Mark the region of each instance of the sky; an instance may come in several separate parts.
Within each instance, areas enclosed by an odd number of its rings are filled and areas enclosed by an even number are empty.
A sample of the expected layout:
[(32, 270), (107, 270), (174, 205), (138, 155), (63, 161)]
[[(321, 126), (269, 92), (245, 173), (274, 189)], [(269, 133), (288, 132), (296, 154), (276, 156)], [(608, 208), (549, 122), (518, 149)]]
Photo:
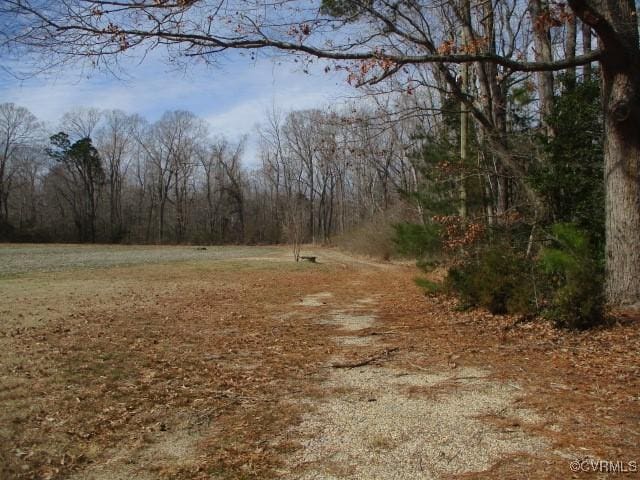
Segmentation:
[[(5, 72), (0, 74), (0, 103), (11, 102), (27, 108), (53, 131), (62, 115), (75, 107), (96, 107), (102, 109), (120, 109), (129, 113), (137, 113), (154, 122), (167, 110), (189, 110), (209, 122), (212, 135), (223, 135), (233, 141), (254, 131), (256, 125), (264, 120), (266, 111), (274, 107), (283, 112), (301, 109), (339, 105), (357, 92), (347, 85), (344, 74), (324, 73), (322, 65), (315, 65), (307, 75), (298, 64), (284, 59), (263, 58), (253, 61), (242, 55), (234, 54), (215, 66), (193, 65), (184, 70), (179, 70), (165, 63), (159, 56), (148, 58), (142, 63), (130, 60), (118, 75), (100, 71), (88, 71), (66, 67), (64, 71), (51, 72), (46, 75), (19, 80)], [(257, 145), (254, 138), (249, 140), (244, 157), (245, 165), (257, 164)]]

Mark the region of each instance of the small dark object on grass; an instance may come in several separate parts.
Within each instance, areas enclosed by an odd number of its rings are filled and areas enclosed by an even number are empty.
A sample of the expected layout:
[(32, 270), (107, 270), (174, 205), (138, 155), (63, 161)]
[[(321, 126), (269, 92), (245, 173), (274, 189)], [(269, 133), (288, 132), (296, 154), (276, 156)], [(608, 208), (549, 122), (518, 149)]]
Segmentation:
[(312, 263), (316, 263), (316, 258), (318, 257), (312, 256), (301, 256), (300, 259), (308, 261)]
[(207, 250), (207, 248), (205, 247), (197, 247), (196, 250), (201, 250), (199, 251)]

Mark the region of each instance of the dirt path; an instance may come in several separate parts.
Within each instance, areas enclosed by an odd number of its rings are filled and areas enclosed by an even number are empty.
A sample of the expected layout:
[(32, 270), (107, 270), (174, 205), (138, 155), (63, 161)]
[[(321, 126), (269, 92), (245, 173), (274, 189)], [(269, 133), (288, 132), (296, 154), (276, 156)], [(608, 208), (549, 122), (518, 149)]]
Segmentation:
[[(321, 248), (307, 253), (318, 256), (319, 264), (292, 263), (288, 249), (211, 250), (201, 261), (175, 259), (176, 251), (145, 251), (144, 264), (137, 264), (130, 249), (108, 247), (109, 261), (127, 266), (100, 266), (100, 247), (95, 246), (92, 269), (45, 259), (61, 271), (23, 273), (0, 280), (3, 303), (0, 314), (0, 478), (98, 480), (324, 479), (569, 478), (571, 460), (584, 459), (630, 462), (640, 460), (640, 375), (638, 323), (630, 322), (600, 331), (577, 334), (555, 330), (544, 322), (526, 323), (480, 311), (459, 311), (448, 297), (425, 297), (413, 280), (420, 273), (413, 267), (372, 261)], [(578, 478), (594, 478), (593, 472), (577, 472)]]
[[(376, 319), (376, 299), (371, 297), (356, 298), (324, 314), (316, 321), (338, 327), (338, 335), (332, 339), (345, 348), (327, 363), (330, 373), (323, 385), (325, 396), (322, 400), (309, 400), (309, 406), (313, 412), (306, 415), (292, 435), (301, 437), (303, 446), (289, 461), (291, 469), (286, 477), (294, 479), (436, 479), (446, 475), (485, 471), (497, 462), (523, 454), (544, 458), (553, 455), (548, 440), (524, 432), (522, 425), (539, 425), (543, 420), (539, 415), (518, 405), (521, 386), (491, 380), (489, 370), (474, 368), (421, 369), (426, 371), (417, 373), (393, 366), (393, 357), (406, 355), (383, 340), (384, 336), (366, 334), (379, 325)], [(302, 306), (333, 305), (331, 292), (323, 292), (303, 298)], [(343, 357), (355, 354), (366, 361), (347, 362)], [(486, 419), (497, 419), (508, 428), (501, 428)]]

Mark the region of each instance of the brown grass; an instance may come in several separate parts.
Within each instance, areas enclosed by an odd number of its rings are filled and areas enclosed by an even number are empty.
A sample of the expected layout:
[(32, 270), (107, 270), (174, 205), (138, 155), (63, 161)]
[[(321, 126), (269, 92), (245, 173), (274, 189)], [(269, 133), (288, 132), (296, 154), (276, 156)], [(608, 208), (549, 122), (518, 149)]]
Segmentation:
[[(261, 478), (277, 465), (280, 453), (290, 448), (283, 434), (299, 414), (292, 399), (305, 393), (305, 379), (321, 374), (322, 360), (335, 346), (323, 339), (330, 326), (313, 326), (306, 322), (280, 320), (279, 313), (290, 310), (303, 294), (313, 293), (335, 281), (334, 269), (318, 266), (314, 270), (288, 262), (273, 266), (255, 262), (248, 264), (185, 265), (181, 264), (39, 275), (3, 281), (5, 316), (2, 328), (0, 419), (3, 440), (0, 448), (1, 478), (67, 478), (71, 473), (126, 454), (126, 462), (146, 461), (155, 478), (206, 478), (215, 471), (231, 477)], [(171, 455), (151, 454), (184, 434), (193, 436), (191, 459), (185, 466), (173, 461)], [(341, 271), (344, 282), (356, 275), (354, 271)]]

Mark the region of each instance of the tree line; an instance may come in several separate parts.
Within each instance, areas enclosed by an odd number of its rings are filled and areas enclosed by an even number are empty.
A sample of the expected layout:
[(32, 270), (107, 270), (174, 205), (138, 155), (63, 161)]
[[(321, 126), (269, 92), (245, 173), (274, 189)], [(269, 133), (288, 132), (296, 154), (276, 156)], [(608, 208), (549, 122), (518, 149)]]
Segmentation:
[(354, 117), (321, 110), (294, 111), (286, 114), (273, 110), (254, 135), (259, 147), (257, 161), (250, 165), (242, 162), (247, 138), (235, 142), (212, 134), (206, 122), (189, 111), (167, 111), (157, 122), (149, 122), (138, 115), (116, 110), (106, 111), (80, 107), (63, 115), (57, 133), (46, 132), (43, 124), (25, 108), (9, 103), (0, 105), (0, 141), (4, 150), (0, 158), (0, 223), (4, 240), (160, 243), (279, 243), (296, 236), (297, 240), (324, 243), (398, 202), (399, 192), (416, 190), (416, 170), (408, 155), (409, 132), (403, 124), (384, 131)]

